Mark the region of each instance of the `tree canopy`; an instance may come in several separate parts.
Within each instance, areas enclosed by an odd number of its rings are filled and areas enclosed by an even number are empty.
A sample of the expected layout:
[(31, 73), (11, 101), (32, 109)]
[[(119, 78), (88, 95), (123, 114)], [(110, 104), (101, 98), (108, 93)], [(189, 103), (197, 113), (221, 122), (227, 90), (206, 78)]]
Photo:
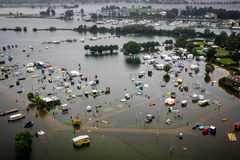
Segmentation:
[(216, 53), (216, 50), (214, 48), (210, 48), (210, 50), (209, 48), (206, 54), (207, 59), (209, 60), (214, 58)]
[(169, 64), (165, 64), (163, 68), (164, 71), (167, 72), (168, 75), (168, 71), (169, 72), (171, 68)]
[(25, 157), (29, 155), (31, 150), (31, 145), (32, 141), (30, 132), (28, 131), (20, 131), (22, 132), (18, 132), (15, 137), (14, 147), (16, 152), (16, 156), (21, 158)]
[(128, 42), (123, 45), (123, 49), (125, 50), (125, 54), (139, 54), (141, 50), (141, 45), (134, 41), (130, 41)]
[(66, 18), (70, 18), (74, 15), (74, 11), (72, 10), (69, 10), (65, 11), (65, 15), (64, 13), (65, 17)]

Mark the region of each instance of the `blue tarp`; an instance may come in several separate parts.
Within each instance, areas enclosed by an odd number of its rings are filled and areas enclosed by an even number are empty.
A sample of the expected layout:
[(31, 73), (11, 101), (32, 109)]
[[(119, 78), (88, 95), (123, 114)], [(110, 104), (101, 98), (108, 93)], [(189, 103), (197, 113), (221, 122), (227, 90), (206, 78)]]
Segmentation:
[(120, 102), (126, 102), (128, 100), (124, 99), (120, 99)]
[(198, 129), (201, 130), (206, 127), (204, 126), (199, 126)]

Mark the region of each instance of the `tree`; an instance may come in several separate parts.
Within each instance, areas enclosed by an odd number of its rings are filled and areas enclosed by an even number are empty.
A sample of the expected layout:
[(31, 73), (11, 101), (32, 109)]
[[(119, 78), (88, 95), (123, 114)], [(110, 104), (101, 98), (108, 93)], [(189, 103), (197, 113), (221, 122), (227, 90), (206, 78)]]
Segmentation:
[(38, 105), (38, 109), (42, 110), (43, 108), (47, 106), (46, 100), (45, 102), (43, 99), (40, 99), (38, 102), (37, 107)]
[(36, 96), (34, 97), (35, 101), (35, 105), (37, 105), (37, 107), (40, 111), (41, 110), (46, 106), (47, 106), (47, 105), (46, 101), (45, 101), (38, 96)]
[(66, 11), (65, 12), (65, 18), (70, 18), (74, 15), (74, 11), (72, 10), (68, 10)]
[(226, 32), (224, 31), (223, 30), (220, 34), (215, 37), (215, 41), (213, 42), (217, 45), (221, 45), (220, 46), (224, 45), (225, 41), (226, 40), (228, 36)]
[(31, 150), (31, 142), (32, 144), (31, 133), (28, 131), (20, 131), (22, 132), (18, 132), (15, 137), (14, 147), (16, 152), (16, 156), (20, 158), (20, 157), (23, 158), (29, 155)]
[(27, 27), (23, 27), (23, 31), (26, 32), (27, 32)]
[(211, 71), (211, 74), (215, 69), (215, 67), (214, 66), (210, 64), (206, 64), (205, 66), (205, 70), (207, 77)]
[(192, 53), (194, 48), (194, 44), (191, 42), (190, 41), (187, 45), (187, 50), (191, 53)]
[(92, 19), (97, 19), (98, 17), (99, 16), (95, 13), (92, 13), (91, 16)]
[(168, 75), (168, 71), (169, 72), (171, 68), (169, 64), (165, 64), (167, 65), (164, 65), (163, 69), (166, 73), (167, 72)]
[(84, 48), (86, 51), (90, 49), (90, 46), (89, 45), (85, 45)]
[(216, 53), (216, 50), (214, 48), (210, 48), (210, 50), (209, 48), (206, 54), (207, 59), (209, 60), (214, 58)]
[(30, 91), (27, 95), (28, 100), (32, 101), (34, 97), (34, 94), (31, 92)]
[(186, 46), (187, 42), (187, 39), (183, 37), (181, 37), (177, 39), (175, 45), (175, 46), (179, 47), (183, 47), (182, 48)]
[(72, 123), (73, 126), (80, 126), (80, 120), (74, 120)]
[(170, 11), (173, 12), (177, 17), (179, 12), (177, 8), (174, 8)]
[(22, 30), (22, 28), (20, 27), (15, 27), (14, 31), (21, 32)]
[(171, 11), (167, 11), (166, 16), (167, 19), (172, 19), (176, 18), (177, 15), (173, 12)]
[(55, 10), (53, 9), (51, 9), (52, 16), (55, 16), (56, 14)]
[(239, 64), (240, 58), (240, 53), (238, 52), (235, 53), (231, 55), (231, 59), (237, 63), (238, 64)]
[(133, 41), (129, 41), (129, 42), (124, 44), (123, 47), (124, 51), (125, 49), (125, 54), (136, 54), (140, 53), (141, 49), (140, 43), (139, 45), (137, 42)]
[(84, 9), (82, 8), (80, 11), (81, 13), (82, 18), (84, 15)]

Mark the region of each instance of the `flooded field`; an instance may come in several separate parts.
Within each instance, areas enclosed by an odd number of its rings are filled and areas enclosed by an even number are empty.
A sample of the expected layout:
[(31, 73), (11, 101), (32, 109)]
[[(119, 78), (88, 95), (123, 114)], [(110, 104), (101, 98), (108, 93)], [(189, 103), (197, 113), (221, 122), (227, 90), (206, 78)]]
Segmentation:
[[(34, 121), (34, 126), (28, 130), (33, 134), (37, 131), (41, 130), (45, 131), (47, 136), (41, 136), (37, 138), (33, 138), (31, 158), (35, 160), (42, 159), (118, 159), (209, 159), (236, 159), (238, 155), (239, 142), (232, 142), (228, 140), (227, 133), (234, 132), (239, 139), (239, 133), (233, 131), (233, 124), (239, 120), (239, 99), (229, 94), (217, 85), (218, 79), (229, 74), (226, 70), (216, 67), (209, 82), (205, 82), (205, 62), (199, 61), (200, 72), (196, 72), (189, 69), (190, 64), (197, 64), (196, 60), (181, 60), (181, 63), (189, 70), (180, 69), (177, 62), (172, 64), (172, 69), (169, 74), (170, 80), (162, 79), (166, 72), (157, 70), (147, 61), (143, 64), (134, 64), (129, 62), (128, 57), (118, 50), (118, 54), (102, 56), (85, 56), (84, 45), (104, 45), (117, 44), (121, 49), (123, 44), (131, 40), (138, 42), (157, 41), (161, 43), (169, 39), (176, 39), (169, 37), (163, 37), (151, 36), (147, 37), (135, 36), (124, 36), (118, 37), (108, 34), (81, 34), (70, 31), (60, 31), (52, 32), (44, 31), (34, 32), (30, 31), (17, 33), (11, 31), (1, 32), (0, 39), (0, 49), (7, 66), (17, 65), (18, 69), (9, 72), (8, 79), (1, 81), (0, 112), (12, 108), (18, 108), (21, 113), (25, 114), (27, 118), (8, 124), (8, 116), (0, 117), (0, 122), (2, 129), (0, 133), (1, 141), (0, 145), (2, 156), (6, 159), (15, 159), (13, 144), (15, 133), (24, 129), (23, 125), (30, 120)], [(59, 97), (62, 104), (68, 104), (69, 110), (64, 113), (58, 107), (46, 113), (39, 113), (39, 117), (35, 117), (35, 109), (26, 110), (26, 106), (30, 103), (27, 99), (27, 92), (39, 92), (41, 97), (52, 95)], [(78, 77), (73, 77), (74, 86), (70, 81), (64, 82), (70, 84), (66, 93), (66, 88), (57, 85), (62, 82), (67, 73), (61, 72), (61, 68), (65, 68), (69, 71), (78, 71), (88, 80), (86, 81)], [(26, 73), (28, 63), (33, 63), (40, 61), (51, 65), (55, 70), (50, 76), (47, 68), (44, 72), (34, 67), (34, 73)], [(91, 142), (90, 146), (78, 149), (73, 148), (72, 138), (84, 134), (89, 134)], [(196, 124), (217, 126), (217, 135), (203, 135), (199, 129), (192, 129)], [(192, 101), (192, 94), (202, 95), (211, 102), (206, 106), (200, 106)], [(100, 94), (95, 98), (91, 96), (85, 97), (85, 92), (91, 93), (93, 89), (105, 91), (108, 86), (111, 90), (110, 94)], [(71, 117), (79, 116), (82, 123), (80, 130), (74, 130), (71, 126)], [(174, 51), (164, 51), (164, 47), (160, 47), (161, 53), (156, 55), (155, 61), (164, 64), (168, 63), (161, 58), (161, 54), (170, 54)], [(176, 103), (172, 106), (166, 106), (164, 101), (171, 96), (171, 91), (176, 93)], [(179, 85), (175, 86), (173, 82), (177, 82), (178, 78), (182, 79), (182, 85), (188, 86), (188, 91), (179, 91)], [(26, 25), (30, 28), (36, 25), (26, 19), (20, 22), (22, 27)], [(140, 80), (143, 84), (142, 95), (137, 94), (140, 88), (134, 84)], [(145, 123), (145, 118), (148, 113), (155, 117), (151, 123)], [(2, 51), (2, 47), (9, 45), (18, 45), (6, 51)], [(91, 86), (89, 81), (98, 80), (99, 84)], [(43, 42), (61, 41), (61, 44), (48, 44)], [(50, 20), (44, 20), (47, 24), (37, 24), (47, 28)], [(68, 39), (75, 39), (78, 41), (70, 43), (64, 41)], [(187, 104), (184, 108), (180, 102), (187, 99)], [(183, 133), (183, 139), (176, 138), (179, 132)], [(23, 77), (27, 79), (19, 81), (20, 85), (16, 85), (16, 81)], [(146, 75), (139, 79), (139, 74), (145, 71)], [(87, 112), (87, 106), (92, 106), (92, 112)], [(180, 112), (168, 112), (169, 107)], [(146, 74), (150, 70), (154, 73), (151, 77)], [(98, 37), (97, 41), (91, 41), (90, 37)], [(124, 100), (126, 94), (130, 95), (130, 100)], [(67, 100), (71, 95), (77, 95), (73, 99)], [(11, 62), (7, 59), (11, 54), (13, 58)], [(228, 118), (227, 122), (222, 122), (222, 118)], [(77, 89), (77, 84), (81, 84), (81, 89)], [(97, 111), (94, 106), (102, 106)], [(72, 24), (65, 23), (68, 28)], [(83, 44), (80, 39), (86, 39)], [(140, 55), (142, 62), (144, 54)], [(32, 79), (33, 75), (40, 76)], [(45, 75), (47, 79), (41, 79)], [(177, 71), (178, 77), (174, 76)], [(15, 87), (9, 88), (10, 84)], [(169, 118), (170, 124), (166, 123)], [(2, 23), (0, 28), (5, 26)], [(6, 76), (3, 73), (0, 77)], [(191, 71), (192, 76), (188, 75)], [(49, 78), (53, 81), (48, 82)]]

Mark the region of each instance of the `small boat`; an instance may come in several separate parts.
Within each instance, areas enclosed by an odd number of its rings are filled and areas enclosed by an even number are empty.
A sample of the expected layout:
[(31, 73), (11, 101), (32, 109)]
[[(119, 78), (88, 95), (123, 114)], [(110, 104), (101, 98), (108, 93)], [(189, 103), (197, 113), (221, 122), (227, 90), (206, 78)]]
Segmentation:
[(209, 101), (211, 100), (199, 100), (198, 103), (198, 105), (203, 106), (209, 104)]
[(236, 135), (233, 133), (227, 133), (228, 137), (230, 141), (237, 141)]
[(0, 116), (2, 116), (16, 112), (18, 112), (18, 109), (10, 109), (4, 112), (0, 112)]
[(9, 117), (8, 121), (13, 121), (18, 120), (26, 117), (24, 116), (26, 115), (24, 115), (20, 113), (21, 114), (16, 114)]
[(33, 126), (34, 122), (32, 121), (27, 122), (24, 126), (24, 128), (29, 128)]

